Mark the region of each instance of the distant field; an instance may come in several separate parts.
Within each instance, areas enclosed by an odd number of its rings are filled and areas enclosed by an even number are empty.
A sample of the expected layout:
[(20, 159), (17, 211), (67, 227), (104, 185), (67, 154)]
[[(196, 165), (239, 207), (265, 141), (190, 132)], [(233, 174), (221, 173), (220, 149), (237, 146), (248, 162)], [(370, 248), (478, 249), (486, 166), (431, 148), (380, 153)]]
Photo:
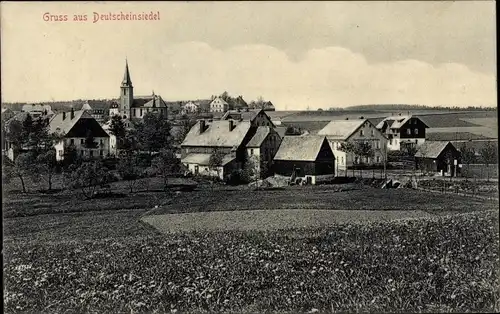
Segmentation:
[(469, 140), (479, 140), (490, 139), (493, 137), (488, 137), (483, 135), (466, 132), (440, 132), (439, 130), (429, 129), (426, 135), (426, 140), (437, 141), (446, 141)]
[[(439, 127), (431, 128), (427, 129), (427, 134), (436, 133), (449, 133), (447, 134), (456, 133), (470, 133), (480, 137), (479, 139), (498, 138), (498, 133), (495, 129), (479, 126), (475, 127)], [(455, 138), (451, 138), (448, 140), (455, 140)]]

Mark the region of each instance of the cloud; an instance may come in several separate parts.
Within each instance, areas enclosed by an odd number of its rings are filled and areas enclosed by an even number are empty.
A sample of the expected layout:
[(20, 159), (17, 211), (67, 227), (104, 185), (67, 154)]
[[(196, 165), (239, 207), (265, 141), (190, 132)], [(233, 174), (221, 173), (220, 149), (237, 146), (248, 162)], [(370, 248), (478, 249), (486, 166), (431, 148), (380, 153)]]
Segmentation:
[[(203, 42), (187, 42), (173, 45), (163, 44), (155, 46), (161, 53), (148, 55), (141, 48), (127, 51), (131, 72), (136, 94), (148, 94), (153, 90), (169, 100), (176, 99), (204, 98), (226, 91), (233, 95), (243, 95), (245, 99), (251, 100), (261, 96), (272, 101), (280, 109), (294, 110), (339, 107), (358, 104), (397, 103), (464, 106), (473, 105), (496, 106), (496, 82), (494, 76), (472, 71), (462, 64), (449, 63), (436, 66), (417, 60), (407, 60), (385, 63), (368, 63), (363, 55), (342, 47), (311, 48), (300, 61), (292, 61), (285, 52), (267, 45), (243, 45), (225, 49), (216, 49)], [(43, 64), (36, 68), (19, 65), (19, 71), (8, 72), (11, 76), (3, 83), (4, 93), (11, 100), (23, 99), (33, 101), (60, 99), (117, 97), (124, 67), (124, 59), (102, 55), (106, 52), (94, 52), (81, 41), (72, 54), (64, 52), (64, 45), (56, 43), (49, 48), (39, 48), (46, 57)], [(7, 68), (16, 67), (12, 62)]]

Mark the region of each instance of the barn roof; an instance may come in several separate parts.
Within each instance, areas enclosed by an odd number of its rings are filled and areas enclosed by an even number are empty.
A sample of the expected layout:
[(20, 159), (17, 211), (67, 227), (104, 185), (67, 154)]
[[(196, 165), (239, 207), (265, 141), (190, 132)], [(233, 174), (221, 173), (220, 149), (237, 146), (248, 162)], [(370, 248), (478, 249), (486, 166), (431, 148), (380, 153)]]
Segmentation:
[(428, 158), (437, 158), (446, 147), (449, 144), (453, 146), (454, 147), (449, 141), (427, 141), (425, 142), (419, 146), (417, 152), (415, 153), (415, 157)]
[(361, 119), (357, 120), (333, 120), (328, 123), (324, 128), (320, 130), (317, 134), (326, 136), (332, 139), (342, 139), (344, 140), (348, 138), (360, 127), (368, 120), (365, 119)]
[(285, 136), (282, 140), (281, 144), (273, 160), (305, 161), (315, 161), (320, 150), (323, 144), (326, 139), (325, 136), (313, 135), (308, 136)]
[[(237, 147), (241, 145), (251, 126), (251, 123), (247, 121), (238, 122), (221, 120), (219, 121), (214, 121), (207, 123), (205, 127), (207, 129), (200, 133), (200, 121), (192, 127), (181, 145), (186, 146), (233, 147)], [(235, 125), (233, 130), (229, 131), (229, 123), (231, 122), (235, 124)]]
[(267, 126), (259, 126), (256, 132), (252, 138), (247, 144), (246, 146), (249, 147), (260, 147), (262, 143), (271, 131), (271, 128)]

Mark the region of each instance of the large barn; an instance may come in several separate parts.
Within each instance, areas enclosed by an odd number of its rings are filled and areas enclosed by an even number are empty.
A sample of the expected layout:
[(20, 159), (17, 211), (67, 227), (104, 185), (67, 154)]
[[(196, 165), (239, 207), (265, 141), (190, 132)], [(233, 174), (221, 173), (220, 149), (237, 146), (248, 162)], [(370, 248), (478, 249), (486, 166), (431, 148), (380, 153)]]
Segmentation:
[(274, 170), (276, 175), (286, 176), (291, 177), (291, 181), (295, 181), (296, 178), (302, 178), (309, 184), (314, 184), (332, 179), (335, 175), (335, 157), (331, 148), (325, 136), (316, 136), (285, 136), (282, 141), (280, 146), (274, 158)]

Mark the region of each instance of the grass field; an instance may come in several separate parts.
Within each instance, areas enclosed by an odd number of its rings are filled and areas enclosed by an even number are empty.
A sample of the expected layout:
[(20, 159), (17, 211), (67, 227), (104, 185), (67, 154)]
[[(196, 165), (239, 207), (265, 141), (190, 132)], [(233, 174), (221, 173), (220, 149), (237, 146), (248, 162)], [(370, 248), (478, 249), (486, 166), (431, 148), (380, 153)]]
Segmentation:
[[(264, 311), (305, 312), (313, 310), (338, 312), (369, 311), (494, 311), (499, 309), (498, 280), (498, 202), (409, 190), (384, 190), (345, 185), (341, 188), (330, 186), (291, 187), (283, 189), (258, 191), (221, 187), (169, 194), (162, 192), (145, 191), (126, 196), (96, 200), (82, 200), (75, 195), (62, 193), (45, 197), (40, 193), (26, 195), (12, 194), (2, 201), (11, 217), (4, 218), (4, 307), (5, 313), (28, 312), (169, 312), (173, 310), (184, 312), (260, 312)], [(179, 225), (204, 224), (198, 216), (188, 219), (177, 214), (202, 212), (213, 211), (196, 215), (206, 216), (205, 225), (226, 224), (226, 231), (200, 231), (189, 233), (163, 234), (143, 221), (160, 214), (171, 224), (180, 216)], [(260, 230), (227, 230), (232, 220), (243, 226), (253, 226)], [(259, 210), (265, 217), (254, 217), (249, 210)], [(123, 183), (117, 183), (117, 190), (127, 191)], [(39, 214), (42, 207), (53, 214)], [(226, 217), (215, 221), (211, 215)], [(423, 218), (398, 220), (405, 217)]]
[(202, 231), (223, 231), (230, 230), (251, 231), (255, 230), (262, 231), (284, 230), (294, 228), (305, 228), (324, 227), (334, 225), (340, 223), (360, 223), (376, 221), (386, 221), (402, 219), (428, 217), (431, 214), (418, 210), (399, 211), (397, 210), (386, 211), (370, 210), (358, 210), (355, 212), (348, 210), (325, 210), (303, 209), (301, 210), (257, 210), (235, 211), (204, 212), (180, 214), (149, 215), (142, 218), (142, 221), (149, 224), (158, 230), (163, 233), (168, 233)]

